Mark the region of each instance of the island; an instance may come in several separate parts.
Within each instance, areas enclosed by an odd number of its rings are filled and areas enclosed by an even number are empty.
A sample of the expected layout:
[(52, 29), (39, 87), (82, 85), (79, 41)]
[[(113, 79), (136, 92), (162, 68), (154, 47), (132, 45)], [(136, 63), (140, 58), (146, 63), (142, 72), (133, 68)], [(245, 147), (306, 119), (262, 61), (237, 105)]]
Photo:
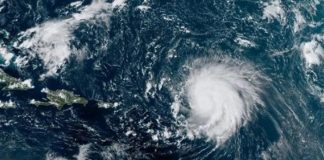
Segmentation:
[(7, 91), (10, 90), (10, 91), (15, 90), (26, 90), (33, 89), (34, 87), (31, 82), (33, 81), (30, 79), (25, 80), (23, 81), (17, 78), (11, 76), (6, 73), (2, 70), (0, 68), (0, 84), (1, 90)]
[(62, 89), (60, 90), (51, 90), (47, 88), (45, 88), (40, 91), (44, 93), (45, 93), (47, 97), (46, 96), (46, 101), (38, 101), (34, 100), (34, 99), (30, 101), (30, 104), (32, 104), (38, 107), (39, 106), (54, 106), (60, 109), (64, 106), (67, 105), (80, 104), (84, 106), (88, 103), (88, 100), (78, 95), (73, 93), (73, 92)]

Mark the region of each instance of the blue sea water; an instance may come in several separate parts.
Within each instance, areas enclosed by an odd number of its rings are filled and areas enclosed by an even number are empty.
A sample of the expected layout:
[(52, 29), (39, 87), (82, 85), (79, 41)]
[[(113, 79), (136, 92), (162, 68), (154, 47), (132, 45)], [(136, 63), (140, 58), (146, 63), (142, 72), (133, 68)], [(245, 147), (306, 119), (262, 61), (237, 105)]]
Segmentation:
[[(35, 88), (27, 91), (0, 91), (0, 101), (13, 101), (17, 108), (0, 108), (0, 159), (151, 159), (320, 159), (324, 159), (324, 2), (320, 0), (226, 0), (117, 0), (113, 1), (97, 0), (0, 0), (0, 43), (1, 67), (7, 74), (22, 79), (32, 79)], [(244, 124), (238, 123), (233, 133), (222, 143), (214, 136), (210, 137), (208, 133), (222, 128), (222, 119), (213, 124), (217, 128), (209, 128), (201, 132), (191, 128), (190, 123), (199, 123), (187, 117), (195, 116), (192, 100), (197, 97), (186, 96), (191, 90), (187, 83), (196, 68), (217, 64), (225, 68), (225, 72), (209, 72), (237, 84), (226, 89), (230, 91), (237, 86), (244, 88), (246, 83), (255, 85), (257, 91), (240, 90), (239, 97), (244, 105), (253, 104), (257, 109), (248, 110), (247, 116), (243, 116)], [(70, 90), (91, 101), (86, 106), (78, 105), (65, 106), (60, 110), (52, 106), (37, 107), (29, 103), (32, 99), (41, 100), (47, 96), (40, 91), (44, 88)], [(226, 90), (218, 97), (210, 97), (214, 100), (236, 105), (232, 111), (227, 107), (205, 115), (212, 115), (222, 112), (227, 116), (235, 115), (241, 104), (234, 99), (230, 102), (225, 98), (233, 96)], [(226, 72), (232, 72), (240, 77), (251, 72), (262, 78), (254, 84), (253, 77), (248, 81), (226, 79)], [(244, 94), (257, 92), (262, 104), (249, 99), (249, 95)], [(103, 108), (98, 105), (99, 101), (115, 103), (117, 107)], [(9, 58), (10, 64), (5, 65), (7, 53), (12, 53), (15, 57)], [(199, 98), (203, 93), (193, 94)], [(180, 106), (179, 112), (176, 106)]]

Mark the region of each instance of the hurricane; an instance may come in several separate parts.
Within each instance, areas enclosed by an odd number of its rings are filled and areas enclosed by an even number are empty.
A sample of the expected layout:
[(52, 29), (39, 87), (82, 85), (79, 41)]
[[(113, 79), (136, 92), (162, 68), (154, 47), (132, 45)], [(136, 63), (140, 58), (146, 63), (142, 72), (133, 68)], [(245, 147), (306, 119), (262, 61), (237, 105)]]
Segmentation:
[(235, 63), (231, 61), (219, 62), (206, 62), (197, 68), (192, 68), (185, 85), (187, 98), (190, 106), (190, 116), (188, 120), (189, 130), (198, 135), (204, 135), (211, 139), (216, 140), (218, 144), (222, 144), (235, 133), (237, 129), (246, 124), (251, 118), (251, 114), (260, 107), (263, 103), (259, 95), (261, 92), (260, 80), (261, 76), (253, 67), (248, 64), (241, 63)]

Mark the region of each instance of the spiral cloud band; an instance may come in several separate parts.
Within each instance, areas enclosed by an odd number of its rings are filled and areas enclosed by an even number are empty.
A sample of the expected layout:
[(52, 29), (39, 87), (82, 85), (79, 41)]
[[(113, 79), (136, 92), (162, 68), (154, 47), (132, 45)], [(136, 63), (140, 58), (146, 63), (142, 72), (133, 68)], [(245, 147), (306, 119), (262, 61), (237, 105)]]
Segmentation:
[(238, 128), (246, 124), (246, 122), (250, 120), (252, 111), (255, 110), (257, 105), (263, 105), (259, 95), (261, 91), (260, 86), (260, 82), (261, 76), (254, 68), (247, 64), (240, 63), (240, 64), (228, 61), (224, 61), (216, 64), (211, 63), (200, 67), (191, 69), (190, 74), (186, 83), (186, 94), (190, 107), (190, 115), (188, 119), (188, 129), (191, 134), (197, 137), (206, 136), (208, 139), (216, 141), (218, 145), (222, 144), (236, 132)]

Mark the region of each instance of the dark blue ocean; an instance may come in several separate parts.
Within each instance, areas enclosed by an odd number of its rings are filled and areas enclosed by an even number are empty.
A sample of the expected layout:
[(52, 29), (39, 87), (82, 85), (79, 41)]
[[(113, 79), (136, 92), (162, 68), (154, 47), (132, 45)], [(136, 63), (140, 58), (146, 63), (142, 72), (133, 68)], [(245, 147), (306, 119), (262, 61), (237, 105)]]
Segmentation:
[[(0, 90), (0, 160), (66, 160), (163, 159), (247, 160), (251, 159), (278, 160), (324, 160), (324, 0), (318, 0), (113, 0), (0, 0), (0, 68), (7, 74), (18, 79), (25, 80), (30, 79), (34, 88), (27, 90)], [(46, 100), (45, 87), (54, 90), (66, 89), (90, 101), (84, 106), (79, 104), (65, 105), (61, 109), (54, 106), (34, 106), (30, 100)], [(9, 107), (6, 102), (12, 102), (16, 107)], [(99, 102), (104, 102), (110, 105), (102, 106)], [(0, 87), (4, 86), (0, 80)]]

